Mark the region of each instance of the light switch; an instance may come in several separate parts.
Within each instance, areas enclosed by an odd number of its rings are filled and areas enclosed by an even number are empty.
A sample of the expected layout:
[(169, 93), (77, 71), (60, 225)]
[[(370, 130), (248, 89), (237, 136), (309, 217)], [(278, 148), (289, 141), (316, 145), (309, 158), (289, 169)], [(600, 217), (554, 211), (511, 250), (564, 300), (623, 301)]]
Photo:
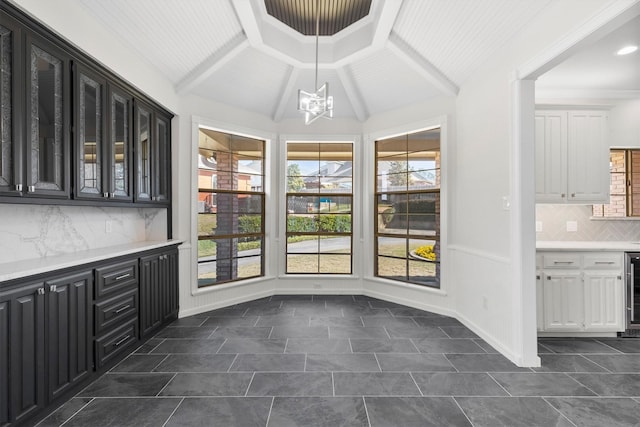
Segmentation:
[(569, 232), (577, 232), (578, 226), (577, 221), (567, 221), (566, 224), (566, 231)]
[(542, 232), (543, 230), (543, 222), (541, 221), (536, 221), (536, 232)]

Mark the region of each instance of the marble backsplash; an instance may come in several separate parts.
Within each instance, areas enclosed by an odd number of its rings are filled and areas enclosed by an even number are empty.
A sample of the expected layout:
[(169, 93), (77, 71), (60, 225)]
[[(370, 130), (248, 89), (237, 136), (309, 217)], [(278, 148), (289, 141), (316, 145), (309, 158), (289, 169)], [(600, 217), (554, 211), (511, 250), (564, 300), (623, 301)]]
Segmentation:
[[(592, 209), (590, 205), (561, 205), (539, 204), (536, 207), (536, 221), (541, 223), (542, 231), (536, 233), (537, 240), (542, 241), (640, 241), (640, 220), (632, 219), (608, 220), (591, 218)], [(577, 226), (577, 231), (567, 231), (567, 221), (575, 222)]]
[(167, 218), (166, 209), (158, 208), (133, 208), (33, 205), (22, 205), (0, 204), (0, 263), (6, 263), (37, 258), (47, 257), (136, 242), (154, 240), (167, 240)]

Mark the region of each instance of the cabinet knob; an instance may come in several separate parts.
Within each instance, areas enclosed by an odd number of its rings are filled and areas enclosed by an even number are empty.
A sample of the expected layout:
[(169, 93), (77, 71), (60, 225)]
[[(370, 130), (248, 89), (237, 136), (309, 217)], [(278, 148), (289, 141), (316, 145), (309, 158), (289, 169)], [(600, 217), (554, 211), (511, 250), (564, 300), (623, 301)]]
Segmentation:
[(575, 198), (575, 193), (572, 193), (571, 196), (573, 198)]
[(55, 292), (57, 289), (56, 285), (50, 285), (49, 291), (51, 292)]
[(40, 295), (44, 295), (45, 293), (45, 289), (43, 288), (38, 288), (37, 290), (37, 294)]
[(15, 191), (22, 192), (23, 188), (23, 185), (21, 184), (16, 184), (15, 188), (17, 190)]
[(561, 196), (563, 198), (565, 198), (565, 193), (562, 193)]
[(33, 185), (29, 186), (28, 187), (28, 192), (31, 193), (35, 192), (35, 186)]
[(109, 198), (110, 196), (108, 192), (104, 192), (103, 195), (104, 198)]

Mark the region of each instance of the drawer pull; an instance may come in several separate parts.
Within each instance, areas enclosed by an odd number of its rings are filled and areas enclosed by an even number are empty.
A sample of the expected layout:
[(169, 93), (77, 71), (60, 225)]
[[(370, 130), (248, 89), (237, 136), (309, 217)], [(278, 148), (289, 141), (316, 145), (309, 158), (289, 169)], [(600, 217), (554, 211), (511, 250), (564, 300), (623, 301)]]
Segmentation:
[(598, 265), (608, 265), (615, 264), (615, 261), (595, 261), (595, 264)]
[(127, 335), (121, 339), (114, 344), (115, 347), (117, 347), (124, 343), (125, 342), (130, 338), (130, 335)]
[(571, 261), (554, 261), (554, 264), (572, 264), (575, 262)]
[(128, 303), (127, 305), (121, 307), (114, 311), (114, 314), (118, 314), (131, 307)]
[(118, 281), (129, 277), (132, 275), (129, 273), (125, 274), (124, 274), (116, 277), (115, 280)]

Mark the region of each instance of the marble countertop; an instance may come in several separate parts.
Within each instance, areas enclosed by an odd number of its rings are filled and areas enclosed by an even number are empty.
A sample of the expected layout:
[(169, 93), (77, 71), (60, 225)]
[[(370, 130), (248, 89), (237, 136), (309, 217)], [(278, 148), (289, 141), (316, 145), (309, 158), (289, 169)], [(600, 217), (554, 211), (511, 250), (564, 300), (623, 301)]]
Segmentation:
[(605, 251), (640, 252), (640, 241), (637, 242), (633, 241), (536, 241), (536, 250), (573, 251), (594, 251), (592, 250)]
[(92, 249), (85, 251), (40, 258), (23, 260), (9, 263), (0, 263), (0, 283), (6, 281), (17, 279), (47, 272), (99, 261), (120, 256), (132, 254), (143, 251), (151, 250), (182, 243), (180, 240), (168, 240), (164, 241), (144, 241), (101, 248)]

